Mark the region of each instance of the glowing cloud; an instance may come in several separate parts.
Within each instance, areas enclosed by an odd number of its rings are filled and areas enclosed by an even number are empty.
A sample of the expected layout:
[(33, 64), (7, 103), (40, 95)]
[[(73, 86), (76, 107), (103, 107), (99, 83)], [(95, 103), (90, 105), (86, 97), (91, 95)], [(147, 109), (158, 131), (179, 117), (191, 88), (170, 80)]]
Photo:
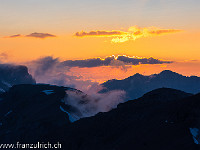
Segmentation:
[(133, 26), (129, 28), (128, 31), (114, 31), (116, 30), (108, 31), (99, 31), (101, 30), (87, 32), (83, 31), (75, 33), (75, 36), (78, 37), (112, 37), (114, 38), (110, 41), (114, 43), (118, 43), (125, 42), (131, 40), (135, 40), (139, 38), (151, 37), (156, 36), (162, 35), (179, 32), (183, 30), (169, 29), (162, 29), (155, 27), (148, 27), (142, 28), (135, 26)]
[(75, 36), (80, 37), (100, 37), (98, 36), (106, 37), (104, 36), (109, 37), (118, 36), (126, 33), (122, 32), (123, 31), (117, 31), (111, 30), (113, 31), (95, 31), (85, 32), (83, 31), (75, 33)]

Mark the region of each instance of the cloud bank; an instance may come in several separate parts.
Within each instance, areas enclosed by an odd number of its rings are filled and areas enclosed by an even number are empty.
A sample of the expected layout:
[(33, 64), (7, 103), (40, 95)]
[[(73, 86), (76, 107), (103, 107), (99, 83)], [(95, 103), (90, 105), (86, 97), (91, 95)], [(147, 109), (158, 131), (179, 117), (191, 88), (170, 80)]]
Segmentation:
[(130, 57), (125, 55), (121, 56), (120, 55), (116, 57), (114, 56), (107, 57), (104, 59), (98, 58), (94, 58), (82, 60), (67, 60), (62, 62), (62, 65), (72, 67), (78, 67), (82, 68), (87, 67), (91, 67), (108, 66), (122, 66), (126, 65), (128, 66), (132, 65), (147, 64), (159, 64), (168, 63), (172, 63), (172, 61), (165, 61), (153, 58), (154, 57), (146, 58), (134, 57)]
[(109, 31), (105, 31), (101, 30), (86, 32), (85, 31), (77, 32), (74, 35), (74, 36), (79, 37), (113, 37), (111, 41), (111, 42), (116, 43), (120, 43), (132, 40), (135, 40), (139, 38), (151, 37), (156, 36), (168, 34), (180, 32), (182, 30), (172, 29), (162, 29), (155, 27), (146, 27), (142, 28), (135, 26), (133, 26), (129, 28), (128, 31), (114, 31), (116, 30)]

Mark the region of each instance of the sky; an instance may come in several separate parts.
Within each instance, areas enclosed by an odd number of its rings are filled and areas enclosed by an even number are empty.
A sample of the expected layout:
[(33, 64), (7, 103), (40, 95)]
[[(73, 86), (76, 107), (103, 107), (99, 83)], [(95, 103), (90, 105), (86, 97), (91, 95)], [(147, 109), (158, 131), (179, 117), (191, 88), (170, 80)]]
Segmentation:
[(200, 0), (98, 0), (6, 0), (0, 0), (0, 62), (5, 63), (27, 64), (29, 62), (36, 61), (49, 56), (62, 62), (69, 60), (70, 61), (101, 58), (101, 60), (113, 55), (116, 57), (119, 55), (128, 57), (148, 58), (152, 58), (164, 61), (171, 61), (171, 63), (145, 63), (142, 61), (138, 64), (130, 64), (130, 61), (113, 60), (111, 64), (105, 66), (105, 64), (92, 67), (69, 66), (67, 74), (80, 76), (84, 79), (99, 82), (103, 82), (109, 79), (115, 78), (122, 79), (138, 72), (142, 74), (148, 74), (157, 73), (165, 69), (169, 69), (185, 75), (196, 75), (200, 76), (200, 18)]

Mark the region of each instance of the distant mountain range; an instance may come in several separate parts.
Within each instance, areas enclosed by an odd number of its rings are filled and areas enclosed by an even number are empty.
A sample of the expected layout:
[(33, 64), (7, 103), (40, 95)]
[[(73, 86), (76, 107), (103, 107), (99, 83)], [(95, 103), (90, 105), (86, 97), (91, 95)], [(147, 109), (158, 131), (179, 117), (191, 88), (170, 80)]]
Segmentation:
[(18, 66), (7, 64), (0, 64), (0, 93), (3, 92), (7, 91), (8, 89), (14, 85), (21, 84), (35, 84), (36, 82), (28, 72), (28, 68), (25, 66)]
[(114, 90), (124, 90), (127, 94), (127, 99), (133, 99), (141, 97), (144, 94), (152, 90), (163, 87), (176, 89), (195, 94), (199, 92), (200, 92), (200, 77), (194, 76), (187, 77), (177, 73), (169, 70), (165, 70), (158, 74), (154, 74), (149, 76), (145, 76), (138, 73), (123, 80), (115, 80), (117, 79), (109, 80), (101, 85), (105, 88), (99, 92), (102, 93)]
[(200, 141), (200, 94), (194, 95), (177, 90), (168, 88), (162, 88), (154, 90), (145, 94), (140, 98), (133, 101), (129, 101), (118, 105), (118, 107), (106, 113), (100, 113), (95, 116), (81, 119), (73, 123), (70, 120), (70, 111), (75, 113), (76, 109), (70, 108), (70, 103), (63, 103), (63, 100), (70, 98), (70, 91), (73, 93), (75, 98), (80, 97), (78, 103), (83, 104), (88, 103), (87, 95), (75, 89), (48, 85), (16, 85), (9, 89), (9, 91), (0, 95), (1, 99), (0, 104), (0, 143), (15, 143), (19, 141), (21, 143), (37, 143), (38, 141), (55, 143), (59, 141), (62, 145), (62, 149), (71, 150), (130, 150), (134, 149), (141, 150), (179, 150), (198, 150)]

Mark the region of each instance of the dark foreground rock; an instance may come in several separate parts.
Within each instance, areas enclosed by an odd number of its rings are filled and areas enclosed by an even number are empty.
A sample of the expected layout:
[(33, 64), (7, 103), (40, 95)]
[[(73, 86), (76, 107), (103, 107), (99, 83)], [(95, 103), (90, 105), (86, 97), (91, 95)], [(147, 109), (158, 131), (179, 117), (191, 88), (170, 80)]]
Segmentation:
[[(177, 90), (165, 88), (157, 89), (146, 94), (141, 98), (118, 105), (118, 108), (112, 110), (106, 113), (100, 113), (95, 116), (81, 119), (73, 123), (70, 123), (67, 114), (61, 111), (60, 107), (63, 99), (66, 95), (65, 91), (69, 89), (61, 87), (42, 85), (19, 85), (12, 88), (2, 96), (3, 100), (0, 103), (0, 116), (2, 125), (0, 127), (0, 143), (14, 143), (18, 141), (21, 143), (32, 143), (40, 141), (46, 142), (48, 141), (54, 143), (58, 142), (62, 143), (62, 149), (69, 150), (133, 150), (131, 149), (141, 150), (198, 150), (200, 147), (194, 140), (195, 139), (200, 142), (199, 133), (195, 138), (192, 134), (193, 129), (200, 130), (200, 94), (194, 95)], [(49, 95), (44, 93), (44, 89), (47, 92), (55, 91)]]

